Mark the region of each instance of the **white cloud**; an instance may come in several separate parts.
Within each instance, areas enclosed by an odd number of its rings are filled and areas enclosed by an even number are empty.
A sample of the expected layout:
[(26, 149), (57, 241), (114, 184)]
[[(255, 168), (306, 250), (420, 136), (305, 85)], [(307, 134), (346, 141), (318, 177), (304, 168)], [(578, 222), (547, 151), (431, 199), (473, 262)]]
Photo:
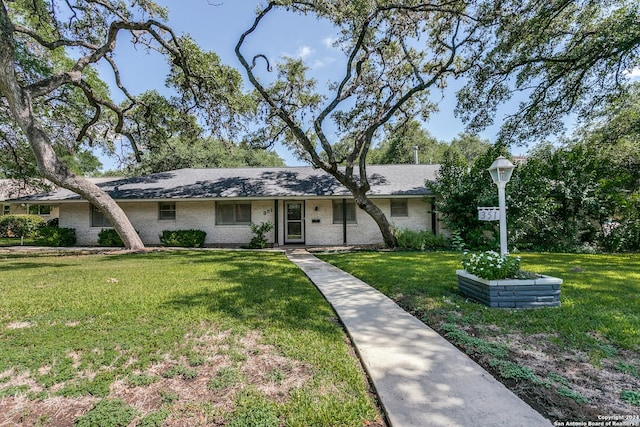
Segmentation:
[(327, 48), (332, 48), (336, 40), (330, 36), (323, 39), (322, 40), (323, 45)]
[(630, 71), (625, 71), (624, 74), (626, 74), (629, 78), (633, 79), (636, 78), (640, 78), (640, 68), (636, 67)]
[(311, 47), (307, 46), (303, 46), (298, 49), (297, 57), (301, 59), (305, 59), (314, 53), (314, 51)]

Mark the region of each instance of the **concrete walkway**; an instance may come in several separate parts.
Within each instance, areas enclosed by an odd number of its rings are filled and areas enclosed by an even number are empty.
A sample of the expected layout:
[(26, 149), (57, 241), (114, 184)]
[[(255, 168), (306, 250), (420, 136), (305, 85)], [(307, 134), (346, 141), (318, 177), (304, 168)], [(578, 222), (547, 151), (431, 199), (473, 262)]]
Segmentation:
[(393, 427), (414, 426), (510, 426), (551, 426), (550, 422), (520, 399), (481, 367), (430, 328), (403, 310), (391, 300), (362, 281), (315, 257), (303, 249), (286, 250), (287, 257), (307, 275), (333, 307), (348, 332), (373, 383), (389, 421)]

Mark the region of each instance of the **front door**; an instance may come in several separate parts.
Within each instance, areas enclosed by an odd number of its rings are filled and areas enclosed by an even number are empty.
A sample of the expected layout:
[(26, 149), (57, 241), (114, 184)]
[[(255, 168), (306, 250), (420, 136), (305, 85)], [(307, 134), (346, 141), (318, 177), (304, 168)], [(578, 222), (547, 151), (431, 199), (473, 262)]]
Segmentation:
[(304, 202), (299, 202), (286, 202), (286, 208), (285, 243), (304, 243)]

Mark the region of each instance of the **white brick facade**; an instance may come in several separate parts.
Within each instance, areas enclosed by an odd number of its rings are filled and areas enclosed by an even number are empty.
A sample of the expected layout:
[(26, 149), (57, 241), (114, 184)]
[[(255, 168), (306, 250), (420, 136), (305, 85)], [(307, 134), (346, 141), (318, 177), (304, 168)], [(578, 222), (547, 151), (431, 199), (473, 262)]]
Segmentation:
[[(198, 229), (207, 232), (205, 245), (211, 246), (222, 245), (240, 245), (249, 243), (253, 235), (248, 225), (216, 225), (216, 203), (213, 199), (200, 201), (176, 201), (176, 220), (159, 220), (158, 201), (119, 202), (140, 235), (144, 243), (150, 245), (160, 245), (159, 237), (163, 230)], [(300, 202), (304, 205), (303, 226), (303, 242), (307, 245), (342, 245), (344, 241), (344, 229), (342, 223), (334, 224), (332, 199), (281, 199), (276, 201), (272, 199), (251, 200), (251, 221), (256, 224), (269, 221), (275, 223), (277, 218), (277, 226), (266, 236), (269, 242), (276, 242), (276, 230), (278, 234), (277, 243), (281, 245), (288, 243), (286, 238), (287, 222), (287, 202)], [(99, 233), (103, 227), (92, 227), (90, 205), (86, 202), (60, 203), (60, 226), (76, 229), (77, 245), (96, 245)], [(387, 217), (394, 227), (418, 230), (432, 230), (431, 204), (421, 197), (407, 198), (408, 217), (392, 217), (389, 198), (373, 199)], [(346, 244), (378, 244), (384, 242), (376, 224), (366, 212), (356, 208), (356, 224), (347, 224)]]

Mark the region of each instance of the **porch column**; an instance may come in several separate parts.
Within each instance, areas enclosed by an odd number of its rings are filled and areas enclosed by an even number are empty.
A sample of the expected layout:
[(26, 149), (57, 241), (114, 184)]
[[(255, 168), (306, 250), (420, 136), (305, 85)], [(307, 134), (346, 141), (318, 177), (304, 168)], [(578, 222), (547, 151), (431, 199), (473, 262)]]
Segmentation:
[(347, 199), (342, 199), (342, 205), (343, 225), (343, 244), (346, 245), (347, 243)]
[(432, 232), (435, 236), (437, 233), (437, 217), (435, 199), (434, 197), (431, 202), (431, 224)]
[(274, 245), (278, 245), (279, 247), (279, 213), (278, 209), (279, 205), (277, 199), (274, 199)]

